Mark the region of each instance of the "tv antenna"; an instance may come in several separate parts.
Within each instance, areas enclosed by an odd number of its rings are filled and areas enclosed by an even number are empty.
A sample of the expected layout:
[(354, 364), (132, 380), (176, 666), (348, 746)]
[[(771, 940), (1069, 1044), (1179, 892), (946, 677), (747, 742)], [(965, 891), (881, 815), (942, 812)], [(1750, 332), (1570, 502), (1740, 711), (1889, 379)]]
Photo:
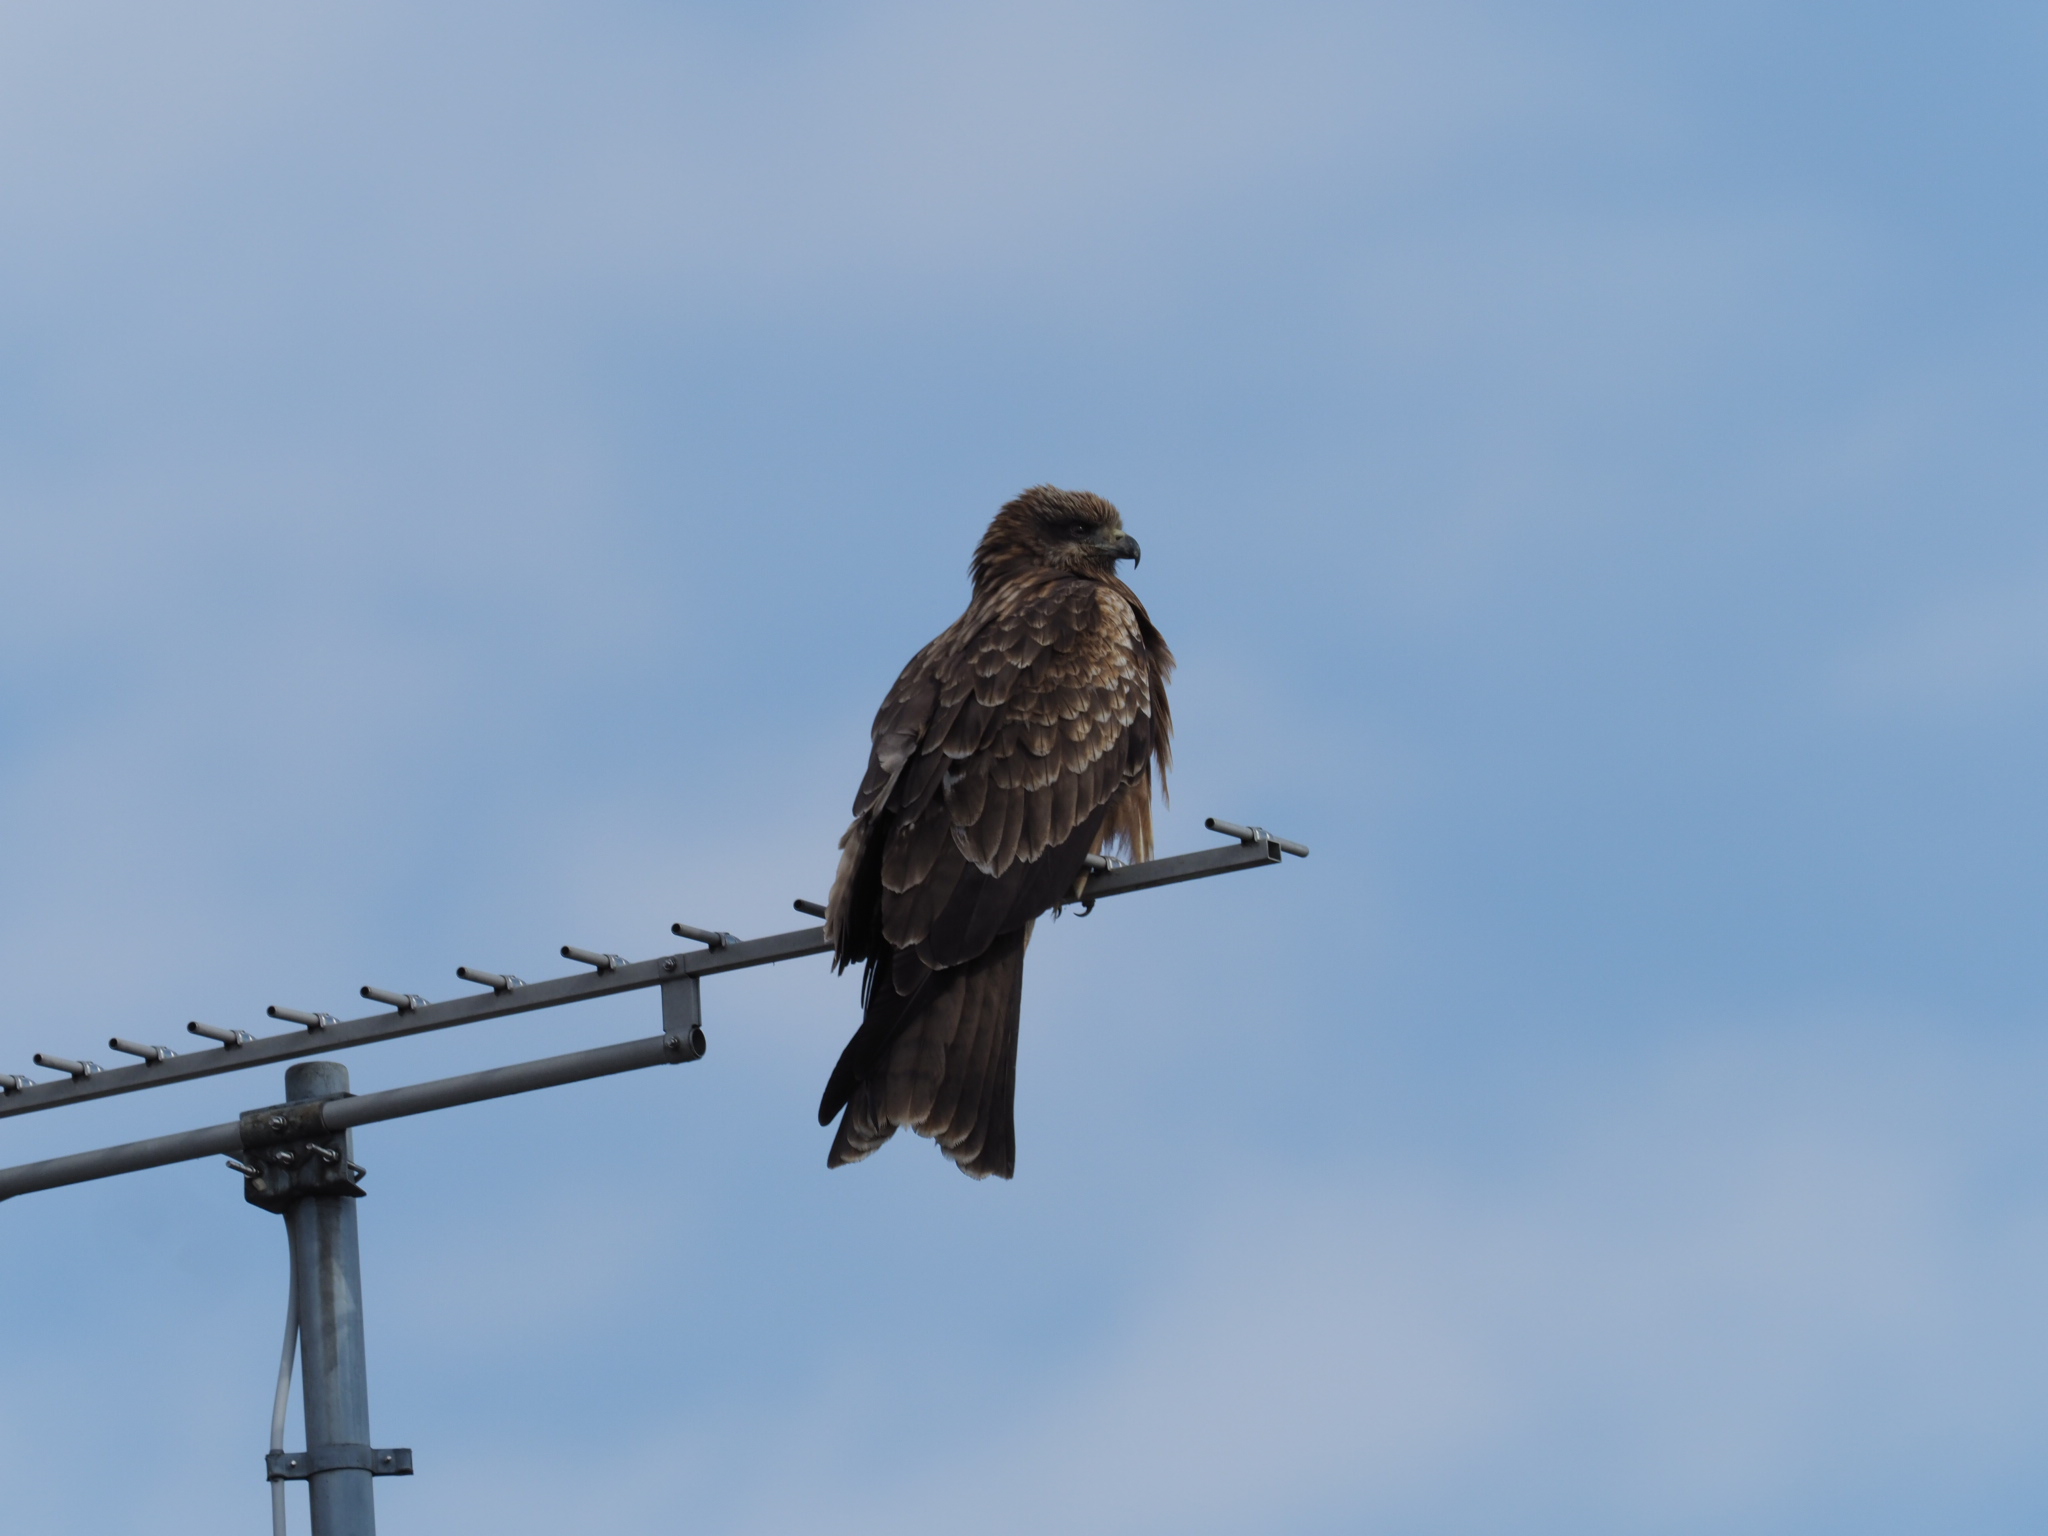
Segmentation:
[[(374, 1478), (414, 1472), (410, 1448), (376, 1448), (371, 1441), (356, 1202), (366, 1170), (354, 1160), (356, 1127), (654, 1066), (696, 1061), (705, 1053), (700, 986), (703, 977), (830, 952), (822, 925), (748, 940), (677, 922), (671, 930), (700, 948), (639, 961), (564, 944), (560, 954), (589, 969), (537, 982), (464, 965), (456, 975), (488, 990), (441, 1002), (365, 984), (360, 995), (388, 1010), (348, 1020), (323, 1012), (272, 1005), (268, 1016), (299, 1028), (267, 1036), (193, 1020), (186, 1029), (214, 1047), (188, 1052), (114, 1036), (107, 1045), (135, 1063), (106, 1069), (94, 1061), (38, 1052), (35, 1064), (63, 1075), (42, 1081), (0, 1072), (0, 1119), (655, 986), (660, 989), (662, 1030), (654, 1036), (362, 1095), (351, 1094), (347, 1066), (333, 1061), (300, 1062), (285, 1073), (285, 1102), (247, 1111), (231, 1122), (0, 1169), (0, 1199), (211, 1156), (223, 1156), (243, 1178), (246, 1200), (285, 1219), (292, 1276), (265, 1473), (271, 1487), (274, 1536), (285, 1532), (285, 1485), (308, 1482), (312, 1536), (375, 1536)], [(1210, 818), (1205, 825), (1235, 843), (1132, 865), (1092, 856), (1076, 897), (1089, 906), (1100, 899), (1308, 856), (1308, 847), (1259, 829)], [(283, 1439), (295, 1355), (300, 1364), (306, 1449), (287, 1452)], [(795, 909), (822, 919), (824, 907), (798, 899)]]

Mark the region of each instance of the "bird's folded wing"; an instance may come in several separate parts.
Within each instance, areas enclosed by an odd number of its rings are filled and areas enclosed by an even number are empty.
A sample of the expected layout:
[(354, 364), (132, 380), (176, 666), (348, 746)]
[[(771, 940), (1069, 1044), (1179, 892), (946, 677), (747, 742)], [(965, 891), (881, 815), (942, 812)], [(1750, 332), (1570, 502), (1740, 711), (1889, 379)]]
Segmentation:
[(982, 952), (997, 933), (1009, 931), (1063, 899), (1100, 838), (1107, 811), (1119, 792), (1143, 775), (1154, 746), (1151, 673), (1139, 623), (1128, 602), (1099, 583), (1068, 579), (1019, 593), (962, 635), (950, 631), (908, 667), (877, 718), (867, 794), (885, 795), (874, 830), (886, 839), (879, 862), (880, 935), (891, 947), (914, 950), (929, 967), (954, 966)]

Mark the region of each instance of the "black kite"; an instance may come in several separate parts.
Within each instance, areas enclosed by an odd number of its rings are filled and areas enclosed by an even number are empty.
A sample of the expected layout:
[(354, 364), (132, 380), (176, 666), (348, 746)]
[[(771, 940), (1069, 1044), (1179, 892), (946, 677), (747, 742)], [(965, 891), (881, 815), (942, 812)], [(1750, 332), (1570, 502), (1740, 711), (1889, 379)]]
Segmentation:
[(864, 1158), (903, 1125), (931, 1138), (968, 1175), (1011, 1177), (1015, 1167), (1014, 1092), (1023, 960), (1035, 917), (1073, 898), (1089, 855), (1115, 846), (1132, 859), (1150, 858), (1153, 761), (1164, 789), (1171, 725), (1165, 688), (1174, 658), (1137, 597), (1116, 574), (1116, 561), (1140, 557), (1114, 506), (1097, 496), (1039, 485), (1007, 504), (992, 522), (971, 560), (972, 598), (963, 616), (911, 659), (880, 708), (872, 729), (873, 748), (830, 896), (826, 926), (838, 969), (864, 961), (863, 1022), (839, 1058), (820, 1103), (821, 1125), (844, 1111), (827, 1160), (832, 1167)]

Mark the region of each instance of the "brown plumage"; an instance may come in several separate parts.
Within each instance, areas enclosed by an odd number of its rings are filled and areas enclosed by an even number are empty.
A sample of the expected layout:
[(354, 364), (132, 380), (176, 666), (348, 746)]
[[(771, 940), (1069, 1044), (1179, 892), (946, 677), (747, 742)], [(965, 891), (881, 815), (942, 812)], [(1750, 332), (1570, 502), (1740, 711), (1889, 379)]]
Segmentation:
[(1174, 658), (1135, 595), (1115, 574), (1116, 560), (1140, 556), (1114, 505), (1094, 495), (1039, 485), (1005, 505), (972, 557), (973, 596), (963, 616), (911, 659), (873, 722), (873, 748), (831, 892), (826, 927), (838, 968), (865, 961), (864, 1020), (835, 1066), (819, 1109), (821, 1125), (844, 1112), (827, 1161), (832, 1167), (865, 1157), (903, 1125), (931, 1138), (968, 1175), (1011, 1177), (1015, 1162), (1013, 1102), (1023, 959), (1034, 918), (1073, 897), (1088, 855), (1114, 845), (1135, 860), (1150, 857), (1153, 762), (1163, 789), (1171, 729), (1165, 688)]

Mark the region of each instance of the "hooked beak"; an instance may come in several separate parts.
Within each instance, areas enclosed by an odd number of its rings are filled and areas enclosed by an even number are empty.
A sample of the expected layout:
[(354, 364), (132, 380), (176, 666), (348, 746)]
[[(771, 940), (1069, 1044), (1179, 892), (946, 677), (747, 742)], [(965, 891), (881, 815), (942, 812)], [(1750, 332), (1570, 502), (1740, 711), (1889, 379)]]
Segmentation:
[(1126, 533), (1120, 533), (1111, 545), (1117, 559), (1129, 559), (1135, 567), (1140, 564), (1141, 557), (1140, 543)]

